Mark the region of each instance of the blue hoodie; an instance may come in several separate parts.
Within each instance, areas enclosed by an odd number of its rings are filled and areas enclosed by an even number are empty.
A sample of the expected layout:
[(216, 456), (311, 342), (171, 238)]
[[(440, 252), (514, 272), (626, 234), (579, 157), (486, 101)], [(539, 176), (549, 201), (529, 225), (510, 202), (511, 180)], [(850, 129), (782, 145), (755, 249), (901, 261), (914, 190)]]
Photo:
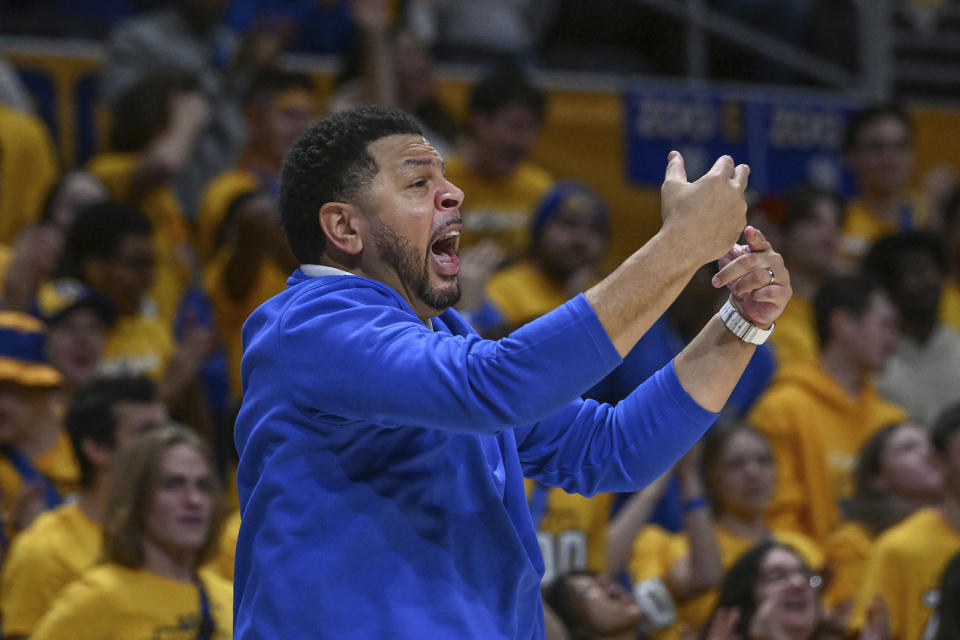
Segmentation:
[(639, 489), (671, 466), (711, 425), (716, 416), (697, 405), (681, 387), (670, 363), (615, 408), (578, 397), (622, 361), (588, 302), (582, 295), (499, 341), (482, 340), (454, 310), (445, 311), (427, 327), (396, 292), (380, 282), (346, 274), (312, 278), (297, 270), (284, 291), (253, 312), (243, 329), (242, 379), (245, 395), (234, 433), (240, 457), (238, 484), (242, 512), (235, 571), (235, 637), (240, 639), (321, 638), (543, 638), (540, 580), (544, 568), (524, 491), (523, 476), (581, 494)]

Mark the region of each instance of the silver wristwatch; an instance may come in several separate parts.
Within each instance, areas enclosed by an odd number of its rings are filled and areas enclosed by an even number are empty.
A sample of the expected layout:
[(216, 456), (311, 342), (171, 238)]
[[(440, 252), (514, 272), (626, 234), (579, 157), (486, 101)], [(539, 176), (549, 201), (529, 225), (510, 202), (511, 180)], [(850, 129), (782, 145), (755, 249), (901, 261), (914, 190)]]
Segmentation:
[(742, 341), (757, 345), (763, 344), (771, 334), (775, 325), (771, 324), (770, 328), (766, 329), (759, 328), (741, 315), (728, 299), (719, 311), (719, 316), (727, 328)]

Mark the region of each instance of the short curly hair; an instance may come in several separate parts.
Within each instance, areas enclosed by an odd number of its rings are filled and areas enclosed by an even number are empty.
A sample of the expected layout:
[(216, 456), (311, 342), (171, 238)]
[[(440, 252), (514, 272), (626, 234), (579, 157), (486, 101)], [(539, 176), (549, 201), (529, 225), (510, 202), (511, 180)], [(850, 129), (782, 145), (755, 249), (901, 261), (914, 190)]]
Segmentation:
[(279, 189), (279, 202), (282, 225), (288, 243), (296, 259), (302, 263), (319, 263), (326, 243), (318, 217), (319, 210), (326, 202), (355, 200), (380, 169), (368, 150), (370, 143), (390, 135), (423, 135), (421, 127), (413, 117), (397, 109), (369, 106), (361, 106), (323, 118), (302, 133), (286, 153), (281, 169)]

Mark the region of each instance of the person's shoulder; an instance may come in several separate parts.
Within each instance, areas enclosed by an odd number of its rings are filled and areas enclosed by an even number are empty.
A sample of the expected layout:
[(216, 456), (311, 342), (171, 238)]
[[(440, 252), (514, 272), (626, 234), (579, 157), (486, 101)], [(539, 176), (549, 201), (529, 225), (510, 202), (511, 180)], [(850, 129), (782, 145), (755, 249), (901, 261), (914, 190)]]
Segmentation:
[(923, 547), (922, 540), (934, 536), (942, 535), (945, 525), (943, 518), (936, 508), (924, 508), (915, 512), (899, 523), (889, 528), (877, 538), (876, 545), (878, 552), (889, 554), (908, 554)]
[(218, 573), (213, 569), (205, 566), (198, 570), (198, 576), (205, 588), (214, 596), (218, 595), (222, 596), (226, 595), (228, 599), (232, 597), (233, 587), (232, 583)]
[(521, 163), (517, 168), (515, 174), (518, 178), (530, 183), (541, 187), (545, 189), (552, 185), (554, 181), (553, 176), (543, 167), (531, 161), (528, 160)]
[(28, 547), (35, 551), (55, 553), (60, 550), (66, 536), (78, 527), (85, 526), (96, 528), (95, 524), (84, 516), (75, 503), (67, 503), (39, 515), (28, 528), (21, 532), (15, 539), (15, 543)]
[(524, 260), (513, 264), (495, 272), (491, 275), (487, 286), (492, 290), (503, 289), (512, 290), (518, 288), (524, 288), (529, 285), (530, 281), (544, 278), (542, 271), (530, 260)]
[(868, 549), (873, 542), (873, 537), (867, 529), (859, 522), (853, 520), (849, 520), (844, 522), (828, 535), (824, 544), (824, 548), (829, 551), (837, 548)]
[(511, 182), (514, 184), (515, 188), (522, 189), (538, 195), (545, 193), (554, 183), (554, 179), (550, 173), (542, 167), (529, 161), (525, 161), (518, 166), (511, 178)]
[(125, 593), (125, 586), (124, 574), (126, 570), (109, 564), (95, 565), (86, 571), (77, 579), (65, 587), (58, 599), (77, 607), (108, 603), (115, 599), (118, 594)]

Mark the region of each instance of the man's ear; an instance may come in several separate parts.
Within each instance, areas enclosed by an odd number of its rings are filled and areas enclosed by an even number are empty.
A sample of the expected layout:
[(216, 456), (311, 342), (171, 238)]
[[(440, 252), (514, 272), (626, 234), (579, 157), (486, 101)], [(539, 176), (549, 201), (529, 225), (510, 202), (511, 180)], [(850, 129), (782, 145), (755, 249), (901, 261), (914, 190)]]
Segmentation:
[(323, 205), (318, 214), (320, 224), (328, 242), (337, 249), (349, 255), (358, 255), (363, 249), (363, 242), (361, 233), (365, 228), (366, 221), (361, 211), (353, 205), (340, 202), (328, 202)]
[(101, 468), (110, 464), (114, 454), (114, 448), (104, 445), (98, 443), (89, 438), (83, 438), (80, 445), (84, 454), (94, 466)]

